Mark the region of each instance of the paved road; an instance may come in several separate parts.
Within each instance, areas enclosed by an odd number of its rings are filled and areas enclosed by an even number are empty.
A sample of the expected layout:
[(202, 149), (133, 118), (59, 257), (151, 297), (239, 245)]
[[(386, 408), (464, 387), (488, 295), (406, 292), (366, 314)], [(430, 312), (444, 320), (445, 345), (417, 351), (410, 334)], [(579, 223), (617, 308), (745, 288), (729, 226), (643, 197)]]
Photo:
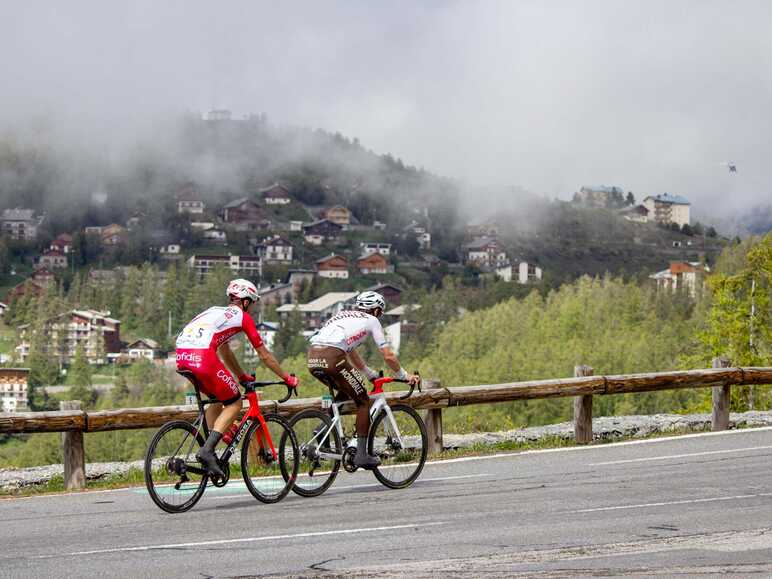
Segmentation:
[(140, 488), (0, 501), (0, 577), (238, 577), (274, 574), (278, 576), (372, 576), (451, 577), (502, 576), (553, 577), (591, 575), (772, 575), (772, 428), (631, 443), (456, 460), (427, 465), (419, 482), (405, 491), (387, 491), (367, 473), (341, 474), (333, 488), (320, 498), (305, 499), (292, 495), (277, 505), (260, 505), (238, 486), (210, 490), (191, 513), (169, 516), (158, 510)]

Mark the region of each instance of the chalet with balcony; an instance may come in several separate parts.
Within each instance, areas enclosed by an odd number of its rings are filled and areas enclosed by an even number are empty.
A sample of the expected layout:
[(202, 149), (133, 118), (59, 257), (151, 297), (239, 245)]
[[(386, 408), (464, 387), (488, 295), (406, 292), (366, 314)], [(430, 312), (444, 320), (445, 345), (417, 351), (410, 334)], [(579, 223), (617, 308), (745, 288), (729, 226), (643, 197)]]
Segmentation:
[(292, 200), (289, 190), (284, 186), (275, 182), (274, 184), (259, 191), (259, 193), (265, 204), (270, 205), (279, 205), (277, 206), (288, 205)]
[(643, 202), (644, 207), (649, 211), (649, 218), (653, 218), (656, 222), (666, 224), (675, 223), (681, 227), (690, 224), (690, 202), (683, 196), (666, 193), (659, 195), (646, 197)]
[(208, 274), (217, 267), (223, 267), (248, 278), (259, 278), (262, 273), (262, 264), (260, 256), (236, 255), (192, 255), (187, 262), (189, 267), (195, 271), (201, 278)]
[(66, 269), (68, 266), (68, 258), (64, 253), (57, 250), (48, 249), (37, 259), (36, 267), (40, 268), (55, 269)]
[(15, 240), (26, 241), (34, 241), (37, 237), (39, 227), (43, 221), (43, 217), (36, 216), (34, 209), (18, 208), (6, 209), (0, 215), (0, 234), (4, 234)]
[(270, 226), (270, 221), (268, 220), (264, 209), (254, 201), (244, 197), (233, 201), (223, 206), (221, 213), (224, 221), (236, 229), (241, 231), (265, 229)]
[(322, 245), (324, 242), (338, 239), (344, 227), (327, 219), (322, 219), (303, 226), (303, 232), (305, 241), (312, 245)]
[[(66, 364), (72, 363), (78, 346), (82, 346), (86, 356), (90, 362), (99, 364), (106, 363), (109, 353), (118, 354), (122, 348), (120, 337), (120, 321), (109, 316), (109, 312), (76, 309), (49, 319), (44, 322), (40, 330), (44, 335), (44, 352), (51, 358)], [(28, 323), (18, 327), (20, 344), (16, 349), (23, 363), (28, 359), (34, 330)]]
[(188, 214), (199, 215), (204, 213), (205, 205), (196, 187), (192, 183), (188, 183), (179, 188), (175, 196), (177, 203), (177, 210), (178, 214)]
[(474, 265), (478, 267), (505, 267), (509, 262), (506, 253), (502, 245), (497, 239), (488, 237), (479, 237), (462, 246), (462, 256), (465, 265)]
[(690, 297), (695, 298), (704, 286), (706, 276), (710, 272), (710, 268), (706, 265), (698, 262), (671, 262), (669, 268), (658, 272), (649, 276), (656, 284), (658, 290), (673, 291), (685, 291)]
[(543, 273), (542, 269), (536, 265), (522, 260), (515, 260), (514, 263), (496, 269), (496, 276), (506, 282), (515, 282), (523, 285), (541, 282)]
[(402, 288), (390, 283), (379, 283), (365, 289), (368, 291), (374, 291), (383, 295), (387, 303), (387, 306), (401, 305), (401, 295), (403, 292)]
[(364, 275), (379, 274), (385, 274), (393, 271), (393, 267), (389, 263), (385, 257), (379, 253), (371, 253), (369, 254), (364, 254), (357, 259), (356, 266), (360, 273)]
[(0, 368), (0, 412), (13, 412), (24, 411), (28, 409), (28, 379), (30, 370), (27, 368)]
[(278, 235), (273, 236), (265, 239), (259, 244), (255, 245), (255, 253), (263, 258), (266, 263), (291, 263), (293, 259), (293, 245), (287, 240)]
[(156, 341), (148, 338), (141, 338), (129, 344), (122, 350), (121, 354), (131, 360), (137, 360), (141, 359), (154, 360), (165, 357), (165, 353)]
[(323, 218), (341, 226), (344, 230), (348, 228), (351, 223), (351, 214), (348, 209), (340, 205), (336, 205), (325, 210), (323, 214)]
[(360, 245), (363, 255), (367, 255), (375, 253), (388, 257), (391, 253), (391, 243), (369, 242), (361, 242)]
[(348, 279), (349, 275), (347, 259), (344, 256), (333, 254), (316, 261), (317, 271), (317, 275), (324, 278), (343, 279)]
[(51, 243), (49, 247), (50, 250), (60, 252), (64, 254), (69, 254), (72, 250), (72, 244), (73, 240), (72, 235), (66, 233), (62, 233), (55, 238)]

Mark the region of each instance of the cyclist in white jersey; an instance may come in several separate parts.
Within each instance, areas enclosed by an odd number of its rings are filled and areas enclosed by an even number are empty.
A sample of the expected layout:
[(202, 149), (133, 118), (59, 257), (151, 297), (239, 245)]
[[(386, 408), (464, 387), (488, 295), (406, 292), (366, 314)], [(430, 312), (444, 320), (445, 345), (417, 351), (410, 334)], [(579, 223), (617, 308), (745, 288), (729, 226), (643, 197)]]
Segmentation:
[(378, 372), (367, 366), (355, 349), (370, 336), (382, 353), (385, 362), (395, 373), (398, 378), (408, 380), (410, 384), (417, 384), (420, 379), (417, 375), (408, 374), (401, 366), (397, 357), (389, 346), (378, 318), (383, 314), (386, 304), (382, 295), (368, 290), (356, 297), (356, 309), (343, 311), (329, 319), (319, 331), (310, 338), (311, 346), (308, 352), (308, 368), (312, 375), (326, 385), (343, 393), (353, 400), (357, 406), (356, 421), (357, 448), (354, 464), (365, 469), (379, 465), (379, 458), (367, 454), (366, 442), (370, 424), (369, 409), (370, 401), (364, 382), (366, 377), (371, 380), (378, 378)]

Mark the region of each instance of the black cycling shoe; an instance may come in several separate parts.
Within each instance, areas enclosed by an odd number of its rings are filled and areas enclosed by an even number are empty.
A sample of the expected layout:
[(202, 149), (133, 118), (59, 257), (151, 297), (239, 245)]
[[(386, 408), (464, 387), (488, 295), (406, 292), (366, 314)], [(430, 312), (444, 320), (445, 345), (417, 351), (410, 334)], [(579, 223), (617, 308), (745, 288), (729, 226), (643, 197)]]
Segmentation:
[(379, 458), (374, 456), (365, 454), (363, 457), (358, 455), (353, 458), (353, 463), (356, 467), (361, 468), (368, 470), (372, 470), (374, 468), (379, 466), (381, 462)]
[(221, 477), (225, 476), (218, 463), (217, 458), (214, 452), (202, 447), (196, 455), (197, 460), (202, 463), (210, 475)]

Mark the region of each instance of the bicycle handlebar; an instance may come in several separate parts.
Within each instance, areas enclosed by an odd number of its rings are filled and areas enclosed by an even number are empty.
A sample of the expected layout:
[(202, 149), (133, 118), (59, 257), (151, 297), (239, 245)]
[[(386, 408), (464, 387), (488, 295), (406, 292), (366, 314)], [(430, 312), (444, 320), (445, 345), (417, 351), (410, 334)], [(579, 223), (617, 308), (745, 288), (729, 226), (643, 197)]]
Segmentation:
[[(382, 370), (380, 373), (380, 377), (373, 380), (373, 388), (369, 394), (379, 394), (384, 392), (382, 386), (387, 383), (397, 382), (398, 383), (409, 383), (408, 380), (391, 377), (384, 377)], [(411, 384), (410, 389), (408, 393), (398, 398), (400, 400), (404, 400), (411, 397), (417, 385), (419, 392), (422, 392), (421, 385), (422, 383), (420, 379), (417, 384)], [(414, 370), (414, 374), (420, 377), (420, 373)]]
[[(267, 387), (267, 386), (283, 384), (287, 387), (287, 393), (284, 398), (277, 400), (277, 403), (283, 403), (290, 399), (293, 393), (298, 397), (297, 387), (292, 387), (288, 385), (282, 380), (280, 381), (259, 381), (241, 382), (241, 384), (244, 388), (246, 392), (253, 392), (256, 388)], [(295, 376), (293, 373), (291, 376)]]

